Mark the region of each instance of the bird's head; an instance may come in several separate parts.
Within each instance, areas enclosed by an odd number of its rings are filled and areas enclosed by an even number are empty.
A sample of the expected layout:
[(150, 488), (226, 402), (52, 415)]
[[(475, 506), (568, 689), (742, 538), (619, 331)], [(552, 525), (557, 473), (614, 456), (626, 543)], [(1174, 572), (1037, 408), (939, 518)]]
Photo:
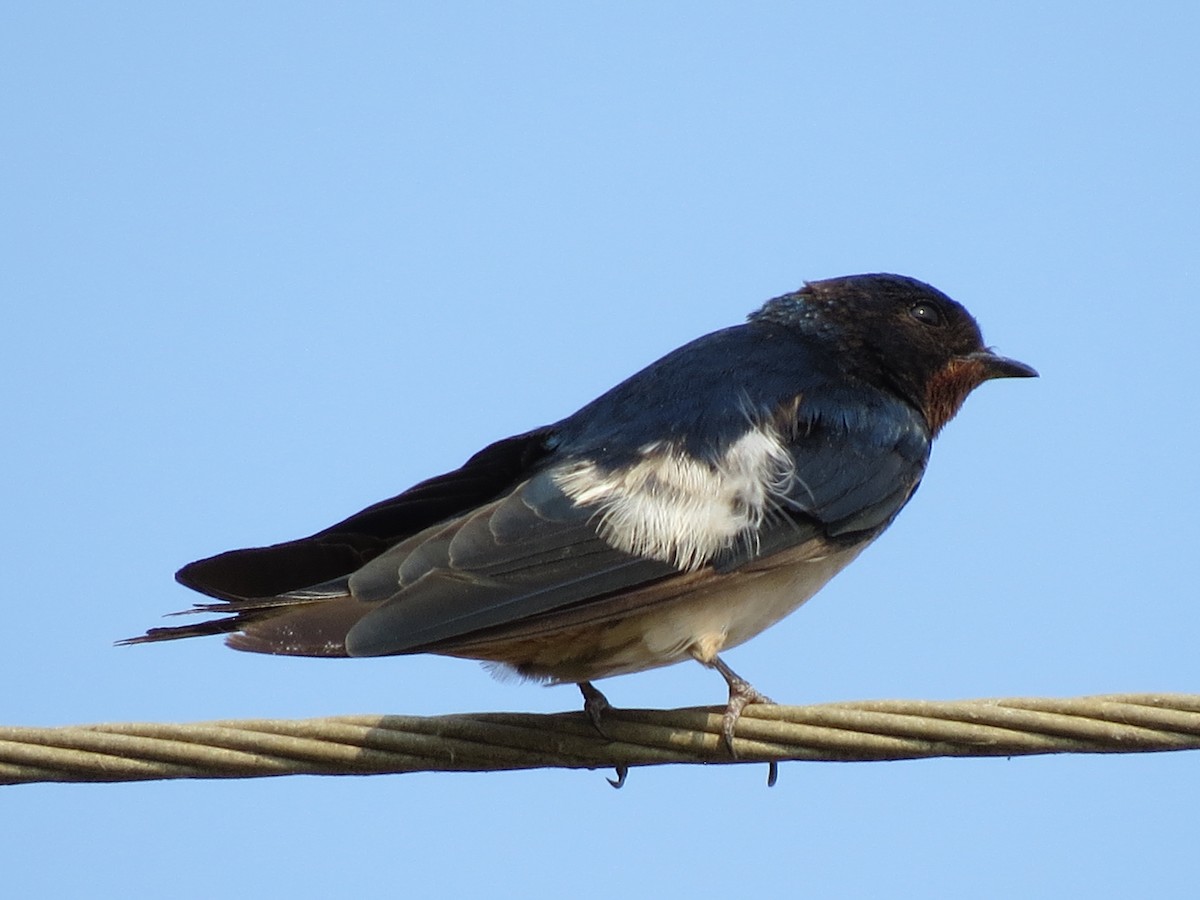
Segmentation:
[(920, 409), (934, 435), (954, 416), (969, 393), (985, 381), (996, 378), (1037, 376), (1036, 370), (1025, 364), (998, 355), (984, 345), (979, 327), (965, 308), (933, 287), (909, 277), (889, 274), (868, 274), (811, 282), (798, 291), (772, 300), (750, 318), (755, 321), (767, 321), (794, 328), (829, 344), (838, 364), (847, 374), (893, 392)]

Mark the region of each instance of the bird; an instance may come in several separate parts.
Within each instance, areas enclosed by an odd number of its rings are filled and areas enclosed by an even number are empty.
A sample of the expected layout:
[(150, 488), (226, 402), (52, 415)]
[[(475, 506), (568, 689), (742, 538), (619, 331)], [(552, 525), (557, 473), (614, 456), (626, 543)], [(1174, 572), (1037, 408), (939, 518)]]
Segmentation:
[(720, 655), (770, 627), (807, 601), (891, 524), (922, 482), (933, 440), (976, 387), (992, 379), (1037, 376), (1035, 369), (984, 346), (979, 326), (965, 308), (929, 284), (898, 274), (862, 274), (814, 281), (768, 301), (741, 324), (708, 334), (669, 353), (558, 422), (497, 441), (470, 457), (461, 467), (418, 484), (310, 536), (268, 546), (229, 551), (184, 565), (176, 580), (210, 598), (185, 612), (215, 616), (192, 624), (151, 628), (128, 644), (219, 634), (235, 650), (312, 657), (367, 657), (428, 653), (472, 659), (543, 683), (579, 685), (586, 712), (600, 732), (608, 702), (592, 681), (692, 660), (718, 672), (729, 687), (721, 734), (732, 753), (736, 723), (747, 704), (772, 702), (727, 665)]

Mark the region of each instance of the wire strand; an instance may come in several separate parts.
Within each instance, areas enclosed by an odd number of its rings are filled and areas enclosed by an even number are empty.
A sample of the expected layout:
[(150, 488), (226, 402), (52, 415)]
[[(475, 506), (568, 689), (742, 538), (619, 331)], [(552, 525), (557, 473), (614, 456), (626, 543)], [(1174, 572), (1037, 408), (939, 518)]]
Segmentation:
[(697, 708), (666, 710), (611, 709), (605, 712), (603, 736), (582, 713), (537, 714), (489, 713), (438, 716), (366, 715), (296, 720), (236, 720), (186, 724), (125, 723), (45, 728), (0, 725), (0, 784), (47, 782), (116, 782), (185, 778), (233, 778), (290, 775), (359, 775), (429, 771), (485, 771), (542, 768), (615, 768), (619, 774), (630, 767), (686, 763), (897, 760), (936, 757), (1007, 756), (1058, 753), (1123, 753), (1200, 749), (1200, 694), (1124, 694), (1069, 698), (1021, 698), (944, 701), (879, 700), (804, 706), (751, 705), (738, 723), (734, 758), (721, 741), (722, 708)]

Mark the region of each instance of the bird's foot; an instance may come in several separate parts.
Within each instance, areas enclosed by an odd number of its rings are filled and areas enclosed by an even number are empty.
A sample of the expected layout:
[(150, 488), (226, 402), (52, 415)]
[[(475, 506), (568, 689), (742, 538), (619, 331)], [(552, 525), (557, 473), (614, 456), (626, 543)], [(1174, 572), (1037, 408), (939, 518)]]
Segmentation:
[(591, 682), (579, 682), (578, 686), (584, 699), (584, 706), (583, 710), (597, 732), (606, 739), (611, 740), (611, 738), (602, 725), (602, 718), (604, 713), (613, 708), (603, 693), (596, 688)]
[(775, 704), (772, 700), (730, 669), (718, 656), (706, 664), (720, 673), (725, 679), (729, 688), (729, 699), (722, 721), (722, 733), (724, 742), (732, 757), (738, 757), (733, 743), (736, 725), (745, 707), (751, 704)]

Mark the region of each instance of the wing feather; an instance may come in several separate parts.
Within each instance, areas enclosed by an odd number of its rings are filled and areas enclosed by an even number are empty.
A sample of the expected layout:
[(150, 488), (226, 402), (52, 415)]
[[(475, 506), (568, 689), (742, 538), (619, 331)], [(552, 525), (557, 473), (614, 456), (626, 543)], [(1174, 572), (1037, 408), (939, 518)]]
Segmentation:
[(421, 647), (524, 619), (676, 574), (677, 570), (669, 564), (628, 554), (611, 546), (598, 533), (594, 509), (576, 506), (561, 493), (548, 470), (519, 485), (512, 493), (431, 534), (424, 541), (418, 536), (373, 560), (350, 580), (355, 596), (375, 598), (388, 591), (392, 594), (351, 628), (346, 640), (348, 652), (355, 657), (413, 652)]

